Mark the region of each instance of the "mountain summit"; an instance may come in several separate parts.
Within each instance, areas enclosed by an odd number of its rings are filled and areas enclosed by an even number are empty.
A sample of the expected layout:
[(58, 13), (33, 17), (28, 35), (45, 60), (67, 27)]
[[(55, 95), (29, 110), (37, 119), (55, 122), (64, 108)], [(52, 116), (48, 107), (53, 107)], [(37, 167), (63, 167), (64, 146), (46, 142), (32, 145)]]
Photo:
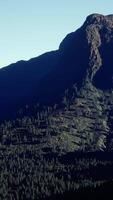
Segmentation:
[[(66, 53), (67, 51), (67, 58), (70, 62), (69, 58), (69, 54), (71, 58), (71, 61), (75, 61), (75, 71), (78, 67), (82, 74), (85, 73), (85, 77), (86, 81), (87, 79), (94, 83), (94, 85), (102, 89), (107, 89), (112, 87), (112, 79), (113, 71), (112, 66), (113, 60), (111, 54), (112, 54), (113, 32), (113, 15), (104, 16), (102, 15), (97, 14), (93, 14), (88, 16), (85, 22), (82, 27), (75, 32), (68, 35), (61, 44), (60, 47), (62, 51)], [(106, 79), (106, 84), (105, 81), (105, 77)]]

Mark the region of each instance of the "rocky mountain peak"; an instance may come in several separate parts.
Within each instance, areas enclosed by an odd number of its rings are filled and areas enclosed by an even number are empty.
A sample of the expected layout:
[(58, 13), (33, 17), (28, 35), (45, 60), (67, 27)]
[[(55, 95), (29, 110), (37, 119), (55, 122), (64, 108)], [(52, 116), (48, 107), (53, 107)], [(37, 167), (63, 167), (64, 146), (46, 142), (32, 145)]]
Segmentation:
[[(87, 17), (85, 22), (81, 28), (81, 31), (85, 33), (84, 34), (86, 38), (86, 47), (88, 44), (87, 51), (88, 52), (89, 52), (88, 62), (88, 66), (86, 70), (87, 71), (86, 76), (86, 80), (90, 80), (97, 88), (104, 89), (109, 89), (113, 88), (113, 80), (112, 82), (113, 76), (113, 61), (112, 57), (113, 47), (113, 15), (106, 15), (106, 16), (99, 14), (92, 14)], [(105, 81), (106, 79), (106, 83)]]
[[(82, 77), (81, 75), (79, 79), (83, 79), (87, 82), (88, 81), (92, 82), (95, 86), (101, 89), (109, 89), (113, 87), (112, 79), (113, 73), (113, 60), (112, 56), (113, 48), (113, 15), (109, 15), (105, 16), (100, 14), (92, 14), (87, 17), (85, 22), (84, 22), (83, 26), (76, 31), (67, 35), (61, 43), (59, 48), (62, 56), (63, 58), (63, 64), (65, 59), (65, 68), (67, 64), (70, 68), (70, 70), (72, 70), (71, 65), (76, 68), (75, 69), (75, 73), (79, 78), (79, 74), (82, 73)], [(106, 78), (106, 82), (105, 84), (105, 80)]]
[(107, 26), (105, 25), (112, 27), (113, 27), (113, 15), (106, 15), (105, 17), (105, 15), (94, 13), (96, 14), (93, 14), (89, 15), (86, 19), (85, 24), (91, 24), (102, 25)]

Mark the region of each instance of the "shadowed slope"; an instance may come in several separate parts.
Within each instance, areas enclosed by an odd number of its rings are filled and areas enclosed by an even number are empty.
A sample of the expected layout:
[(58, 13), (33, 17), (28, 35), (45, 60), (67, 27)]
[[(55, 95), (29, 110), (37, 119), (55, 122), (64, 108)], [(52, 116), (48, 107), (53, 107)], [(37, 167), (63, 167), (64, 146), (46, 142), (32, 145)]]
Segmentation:
[(105, 16), (97, 14), (92, 15), (88, 16), (85, 22), (81, 28), (74, 32), (66, 36), (60, 45), (59, 50), (53, 52), (47, 53), (39, 57), (32, 59), (28, 61), (22, 61), (18, 62), (0, 70), (0, 111), (1, 109), (0, 118), (3, 118), (7, 116), (7, 114), (13, 111), (17, 111), (21, 107), (32, 102), (38, 102), (42, 104), (50, 104), (56, 102), (63, 96), (64, 92), (67, 88), (71, 88), (75, 83), (79, 90), (83, 84), (91, 83), (98, 88), (103, 90), (107, 89), (111, 89), (113, 87), (112, 82), (113, 71), (112, 46), (113, 41), (112, 37), (113, 33), (113, 16), (111, 15)]

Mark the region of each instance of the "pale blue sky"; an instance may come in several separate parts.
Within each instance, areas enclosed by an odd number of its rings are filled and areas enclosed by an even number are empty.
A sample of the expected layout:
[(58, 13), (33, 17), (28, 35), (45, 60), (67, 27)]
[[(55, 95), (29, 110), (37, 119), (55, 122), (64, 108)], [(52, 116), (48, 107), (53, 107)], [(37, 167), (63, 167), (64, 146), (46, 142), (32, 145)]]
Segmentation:
[(66, 34), (75, 30), (82, 25), (87, 15), (92, 13), (111, 14), (113, 13), (113, 0), (54, 0), (0, 0), (0, 68), (18, 60), (27, 60), (33, 57), (35, 57), (47, 51), (58, 49), (60, 43)]

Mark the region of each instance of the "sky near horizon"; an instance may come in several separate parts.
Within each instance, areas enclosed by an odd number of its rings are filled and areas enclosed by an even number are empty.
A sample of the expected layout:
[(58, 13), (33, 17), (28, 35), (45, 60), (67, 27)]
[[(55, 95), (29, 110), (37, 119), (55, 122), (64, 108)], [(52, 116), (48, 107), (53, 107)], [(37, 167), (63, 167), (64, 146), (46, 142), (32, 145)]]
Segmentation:
[(33, 57), (35, 57), (45, 52), (58, 49), (60, 43), (65, 36), (70, 32), (74, 31), (82, 25), (88, 15), (94, 13), (98, 13), (107, 15), (108, 14), (113, 14), (113, 0), (0, 0), (0, 67), (6, 66), (19, 60), (27, 60)]

